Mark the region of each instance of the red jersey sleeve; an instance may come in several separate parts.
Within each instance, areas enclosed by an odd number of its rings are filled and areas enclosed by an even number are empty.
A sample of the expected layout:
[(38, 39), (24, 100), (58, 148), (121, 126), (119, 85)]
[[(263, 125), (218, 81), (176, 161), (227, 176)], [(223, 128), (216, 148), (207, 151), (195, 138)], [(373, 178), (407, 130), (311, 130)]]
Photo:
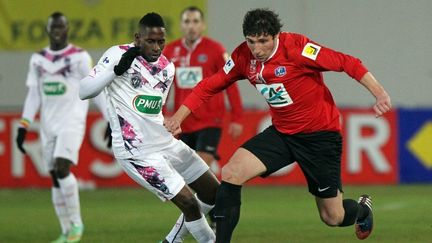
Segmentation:
[(344, 72), (354, 79), (358, 81), (368, 72), (367, 68), (365, 67), (359, 59), (349, 55), (331, 49), (316, 43), (308, 39), (307, 37), (298, 34), (293, 36), (298, 40), (294, 41), (296, 47), (292, 49), (296, 50), (295, 51), (294, 55), (298, 57), (298, 62), (302, 65), (307, 69), (310, 69), (314, 71), (329, 71)]
[(204, 79), (192, 90), (191, 94), (187, 97), (183, 103), (183, 105), (187, 106), (192, 112), (199, 108), (201, 104), (207, 102), (212, 96), (225, 89), (238, 80), (243, 79), (245, 77), (242, 73), (243, 68), (245, 61), (242, 57), (240, 48), (236, 48), (229, 59), (225, 64), (221, 70), (209, 77)]
[(240, 94), (237, 83), (233, 83), (233, 84), (229, 86), (226, 90), (227, 95), (230, 103), (231, 109), (230, 114), (231, 112), (231, 120), (234, 122), (239, 122), (242, 116), (243, 112), (242, 103)]

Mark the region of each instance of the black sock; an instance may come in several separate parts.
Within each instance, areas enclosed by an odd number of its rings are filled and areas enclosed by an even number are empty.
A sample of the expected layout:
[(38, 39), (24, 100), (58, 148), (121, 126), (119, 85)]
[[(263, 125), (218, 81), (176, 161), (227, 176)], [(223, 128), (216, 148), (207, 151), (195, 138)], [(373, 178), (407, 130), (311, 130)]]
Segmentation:
[(239, 220), (240, 215), (241, 195), (241, 186), (232, 184), (222, 181), (221, 185), (218, 188), (216, 196), (216, 202), (214, 210), (214, 216), (217, 223), (216, 228), (216, 243), (228, 243), (231, 241), (232, 233), (237, 224)]
[(355, 200), (349, 199), (344, 199), (343, 201), (343, 205), (345, 212), (344, 218), (342, 223), (338, 226), (342, 227), (349, 226), (354, 224), (360, 211), (361, 207)]

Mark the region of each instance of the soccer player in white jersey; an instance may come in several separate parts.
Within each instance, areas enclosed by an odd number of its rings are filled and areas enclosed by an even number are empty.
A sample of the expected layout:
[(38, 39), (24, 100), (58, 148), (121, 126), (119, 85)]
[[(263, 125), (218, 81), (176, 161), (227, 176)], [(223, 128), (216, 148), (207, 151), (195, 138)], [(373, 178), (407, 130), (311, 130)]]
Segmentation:
[[(134, 43), (114, 46), (107, 50), (89, 75), (81, 81), (80, 94), (81, 99), (92, 98), (104, 90), (107, 98), (107, 104), (112, 134), (112, 149), (117, 160), (127, 174), (139, 184), (158, 196), (162, 201), (171, 200), (183, 213), (176, 224), (178, 234), (184, 235), (188, 230), (198, 242), (215, 242), (215, 236), (208, 224), (204, 215), (213, 208), (215, 201), (215, 193), (219, 183), (206, 164), (195, 152), (181, 141), (174, 138), (163, 125), (164, 118), (161, 111), (174, 77), (175, 69), (173, 64), (165, 56), (161, 54), (165, 44), (165, 27), (162, 17), (156, 13), (148, 13), (139, 21), (139, 31), (135, 35)], [(182, 242), (181, 238), (164, 239), (169, 242)], [(197, 196), (193, 194), (191, 188), (195, 191)]]
[[(60, 222), (62, 233), (54, 242), (76, 242), (80, 241), (84, 228), (81, 217), (77, 179), (70, 171), (70, 167), (77, 164), (79, 151), (83, 139), (88, 108), (88, 101), (79, 100), (79, 81), (91, 71), (92, 61), (90, 55), (84, 50), (68, 43), (68, 20), (61, 12), (55, 12), (48, 19), (47, 29), (50, 45), (39, 52), (32, 55), (26, 83), (28, 91), (16, 140), (18, 148), (24, 153), (26, 153), (23, 145), (29, 124), (33, 121), (40, 107), (40, 134), (42, 145), (43, 159), (47, 163), (53, 181), (52, 192), (52, 200), (56, 214)], [(102, 112), (106, 112), (106, 102), (102, 94), (94, 100)]]

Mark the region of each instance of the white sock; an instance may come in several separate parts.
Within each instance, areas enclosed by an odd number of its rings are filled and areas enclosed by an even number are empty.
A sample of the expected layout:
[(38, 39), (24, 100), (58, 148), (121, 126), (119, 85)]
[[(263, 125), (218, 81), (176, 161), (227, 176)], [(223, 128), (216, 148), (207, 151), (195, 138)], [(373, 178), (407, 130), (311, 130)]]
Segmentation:
[(68, 213), (63, 195), (60, 189), (60, 188), (53, 187), (51, 188), (52, 194), (52, 200), (57, 217), (59, 220), (61, 226), (62, 232), (62, 234), (66, 235), (70, 228), (70, 222)]
[(75, 176), (71, 173), (68, 176), (62, 179), (58, 179), (60, 186), (61, 191), (65, 200), (65, 202), (69, 216), (70, 221), (75, 225), (82, 225), (82, 221), (80, 211), (80, 204), (79, 199), (78, 184)]
[(197, 241), (199, 243), (214, 243), (216, 239), (216, 237), (214, 233), (208, 224), (206, 219), (204, 215), (199, 219), (194, 221), (186, 222), (185, 220), (185, 225), (188, 230)]
[[(172, 229), (165, 238), (168, 242), (173, 243), (182, 243), (184, 239), (184, 238), (189, 232), (187, 228), (184, 223), (184, 216), (182, 213), (177, 220), (175, 224)], [(209, 205), (204, 203), (196, 197), (199, 203), (201, 210), (201, 212), (205, 215), (215, 206), (213, 205)]]

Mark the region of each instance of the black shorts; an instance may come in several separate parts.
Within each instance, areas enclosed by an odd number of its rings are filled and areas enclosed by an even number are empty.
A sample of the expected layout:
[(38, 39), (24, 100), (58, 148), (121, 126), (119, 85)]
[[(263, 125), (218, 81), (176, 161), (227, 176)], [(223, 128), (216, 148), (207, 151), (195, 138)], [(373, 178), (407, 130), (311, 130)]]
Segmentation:
[(206, 128), (190, 133), (185, 133), (181, 134), (179, 138), (190, 147), (198, 152), (206, 152), (212, 154), (217, 160), (218, 158), (217, 151), (218, 145), (220, 141), (221, 135), (221, 128), (212, 127), (210, 128)]
[(298, 163), (308, 183), (309, 192), (318, 197), (323, 198), (329, 198), (337, 196), (337, 190), (342, 191), (341, 178), (341, 166), (342, 138), (339, 132), (329, 131), (322, 131), (306, 134), (302, 134), (286, 135), (276, 130), (274, 126), (270, 126), (261, 133), (252, 138), (241, 146), (251, 152), (263, 162), (268, 170), (261, 176), (265, 177), (278, 170), (294, 162)]

